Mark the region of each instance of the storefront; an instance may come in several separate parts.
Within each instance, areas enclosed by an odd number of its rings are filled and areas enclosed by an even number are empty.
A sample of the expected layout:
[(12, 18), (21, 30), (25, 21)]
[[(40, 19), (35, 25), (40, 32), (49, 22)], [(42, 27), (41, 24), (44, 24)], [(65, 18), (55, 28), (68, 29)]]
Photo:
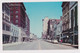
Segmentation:
[(9, 43), (10, 39), (10, 35), (3, 34), (3, 44), (8, 43)]

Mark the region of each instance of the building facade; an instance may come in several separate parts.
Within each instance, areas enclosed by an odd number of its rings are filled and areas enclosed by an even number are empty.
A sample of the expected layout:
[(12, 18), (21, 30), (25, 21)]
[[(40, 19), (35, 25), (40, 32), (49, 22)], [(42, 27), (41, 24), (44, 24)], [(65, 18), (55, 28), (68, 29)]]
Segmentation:
[(18, 42), (19, 36), (19, 30), (20, 28), (15, 25), (11, 23), (11, 40), (9, 41), (14, 42)]
[(25, 31), (28, 37), (27, 39), (29, 40), (30, 32), (30, 19), (29, 19), (27, 14), (25, 14), (26, 20), (26, 22)]
[(64, 43), (67, 42), (68, 42), (70, 36), (69, 31), (69, 2), (63, 2), (62, 5), (62, 25), (63, 29), (62, 34), (63, 34), (63, 38), (62, 38)]
[(43, 39), (47, 39), (48, 38), (47, 34), (48, 35), (47, 31), (48, 33), (48, 22), (49, 20), (47, 16), (46, 18), (42, 20), (43, 22), (43, 30), (42, 35)]
[(75, 2), (70, 2), (69, 7), (69, 19), (70, 23), (69, 27), (70, 33), (71, 34), (70, 39), (72, 40), (72, 44), (78, 44), (78, 4), (75, 0)]
[(3, 43), (9, 43), (10, 42), (10, 38), (11, 34), (10, 29), (11, 25), (10, 24), (10, 11), (9, 4), (5, 3), (2, 3), (2, 20), (3, 30), (2, 28), (3, 32), (2, 35), (3, 39)]
[(62, 10), (63, 14), (62, 19), (62, 23), (63, 31), (62, 32), (63, 36), (62, 40), (63, 38), (63, 42), (65, 42), (73, 44), (78, 44), (78, 13), (77, 9), (78, 11), (77, 5), (78, 7), (78, 3), (75, 1), (73, 2), (63, 2), (62, 5)]
[(57, 39), (59, 42), (59, 32), (58, 34), (59, 30), (59, 25), (58, 27), (60, 20), (61, 19), (55, 19), (54, 24), (54, 39)]
[[(12, 24), (13, 24), (19, 27), (20, 29), (19, 30), (21, 32), (19, 36), (20, 36), (18, 41), (27, 41), (29, 37), (30, 34), (30, 21), (25, 11), (26, 11), (24, 4), (22, 2), (18, 2), (18, 3), (16, 2), (16, 3), (13, 2), (13, 3), (9, 3), (10, 5), (9, 6), (10, 7), (10, 20)], [(22, 39), (20, 40), (20, 38)], [(22, 32), (24, 32), (22, 33)], [(22, 35), (23, 34), (23, 35)], [(21, 35), (21, 36), (20, 35)], [(22, 37), (22, 38), (21, 38)]]
[(13, 24), (18, 26), (19, 27), (25, 28), (26, 23), (24, 22), (26, 22), (25, 17), (26, 19), (25, 14), (25, 9), (26, 11), (24, 4), (20, 2), (18, 3), (9, 3), (10, 11), (10, 20), (12, 24), (13, 22)]
[(56, 36), (57, 34), (57, 39), (60, 43), (62, 36), (62, 22), (61, 17), (57, 24), (57, 31)]
[(53, 33), (54, 29), (54, 20), (56, 19), (49, 19), (48, 24), (48, 32), (47, 32), (50, 40), (52, 40), (54, 35), (54, 31)]

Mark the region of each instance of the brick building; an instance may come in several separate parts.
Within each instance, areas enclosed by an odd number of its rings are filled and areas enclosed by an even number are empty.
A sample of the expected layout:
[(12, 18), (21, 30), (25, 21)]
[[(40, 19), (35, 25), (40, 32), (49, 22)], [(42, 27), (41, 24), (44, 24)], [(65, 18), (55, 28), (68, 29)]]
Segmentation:
[(18, 3), (9, 3), (10, 9), (10, 19), (11, 23), (12, 23), (18, 26), (19, 27), (25, 28), (26, 23), (24, 22), (26, 22), (25, 17), (26, 19), (25, 14), (25, 9), (26, 11), (24, 4), (20, 2)]

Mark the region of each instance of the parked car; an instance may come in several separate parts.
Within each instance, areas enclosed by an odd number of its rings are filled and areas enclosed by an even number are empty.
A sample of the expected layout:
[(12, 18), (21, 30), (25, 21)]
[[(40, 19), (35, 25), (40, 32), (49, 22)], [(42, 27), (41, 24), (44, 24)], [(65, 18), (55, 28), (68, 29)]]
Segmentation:
[(53, 43), (58, 44), (58, 41), (56, 39), (52, 41)]

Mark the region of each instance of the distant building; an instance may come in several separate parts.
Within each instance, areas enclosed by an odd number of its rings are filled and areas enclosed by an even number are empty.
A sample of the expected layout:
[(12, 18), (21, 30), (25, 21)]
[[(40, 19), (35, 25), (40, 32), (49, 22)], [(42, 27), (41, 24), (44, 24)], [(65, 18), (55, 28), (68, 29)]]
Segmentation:
[(62, 35), (62, 20), (61, 17), (57, 24), (57, 32), (56, 30), (57, 40), (60, 41), (61, 41)]
[(54, 20), (56, 19), (49, 19), (48, 24), (48, 32), (47, 32), (50, 40), (52, 40), (54, 35), (54, 31), (53, 33), (54, 29)]
[(2, 3), (2, 20), (3, 30), (2, 28), (3, 32), (2, 35), (3, 39), (3, 43), (9, 43), (10, 41), (11, 32), (10, 31), (11, 26), (10, 23), (10, 11), (9, 4), (7, 3)]
[(48, 24), (48, 22), (49, 20), (47, 16), (46, 18), (41, 21), (43, 21), (43, 25), (41, 26), (43, 26), (43, 30), (42, 35), (43, 39), (49, 38), (47, 36)]
[(30, 40), (36, 40), (37, 38), (37, 36), (35, 34), (31, 33), (30, 34)]
[(60, 21), (60, 19), (55, 19), (54, 24), (54, 39), (57, 39), (58, 41), (58, 36), (59, 34), (58, 33), (59, 29), (57, 28)]

